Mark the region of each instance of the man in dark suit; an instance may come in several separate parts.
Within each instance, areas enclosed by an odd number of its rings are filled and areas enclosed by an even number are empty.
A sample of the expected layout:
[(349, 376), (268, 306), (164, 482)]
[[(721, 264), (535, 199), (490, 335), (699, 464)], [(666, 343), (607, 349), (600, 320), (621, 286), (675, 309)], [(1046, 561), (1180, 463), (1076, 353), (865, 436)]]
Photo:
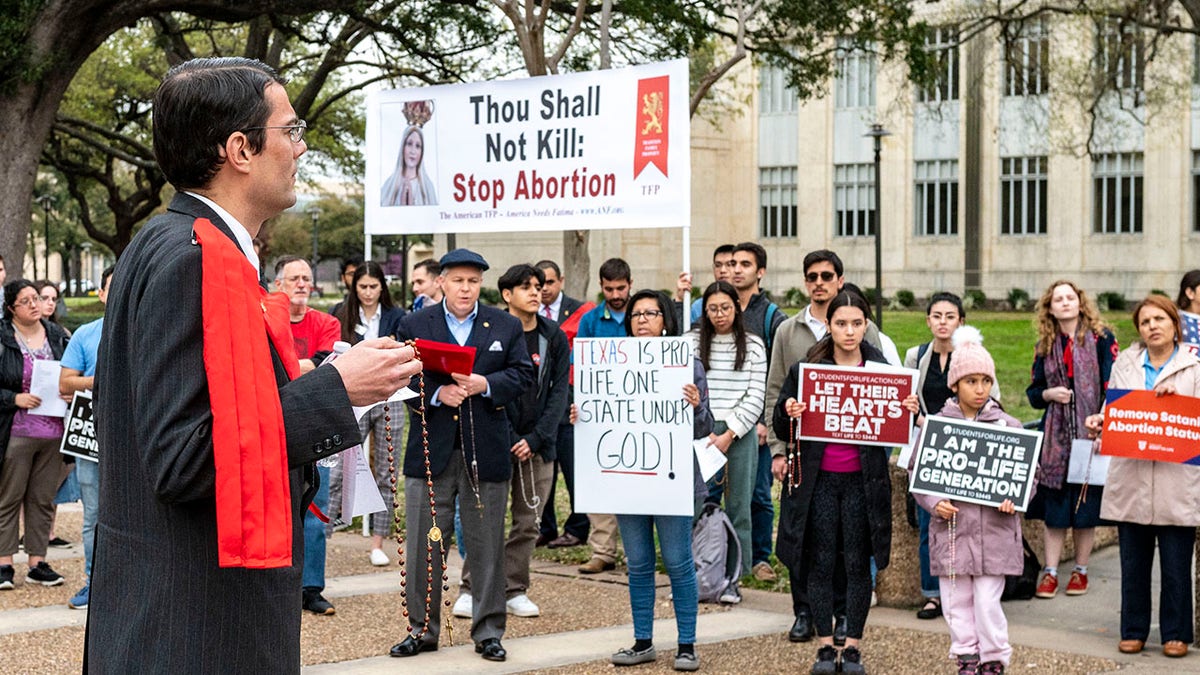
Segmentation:
[(298, 673), (303, 540), (300, 517), (315, 487), (313, 461), (359, 443), (358, 427), (350, 407), (383, 400), (421, 370), (410, 348), (383, 339), (357, 346), (332, 365), (301, 376), (287, 327), (286, 298), (269, 296), (258, 282), (258, 264), (250, 241), (264, 222), (295, 203), (296, 160), (306, 151), (303, 122), (297, 119), (280, 79), (268, 66), (246, 58), (196, 59), (171, 68), (154, 101), (154, 148), (159, 165), (178, 192), (167, 213), (148, 222), (121, 256), (113, 278), (95, 382), (101, 485), (84, 670), (98, 673), (267, 672)]
[[(590, 530), (590, 522), (586, 514), (574, 512), (574, 468), (573, 427), (565, 414), (560, 421), (556, 441), (557, 450), (549, 496), (541, 517), (537, 546), (547, 545), (551, 548), (576, 546), (587, 542)], [(535, 267), (541, 270), (545, 277), (538, 314), (561, 325), (579, 312), (584, 303), (565, 294), (563, 287), (564, 280), (558, 263), (547, 259), (535, 263)], [(559, 537), (555, 507), (555, 495), (558, 471), (563, 474), (573, 509), (563, 525), (563, 533)], [(568, 409), (574, 393), (568, 387)]]
[[(533, 367), (525, 343), (521, 322), (506, 312), (478, 303), (483, 273), (489, 266), (479, 254), (458, 248), (440, 259), (443, 301), (406, 316), (400, 322), (400, 339), (413, 338), (476, 348), (471, 373), (444, 374), (428, 370), (423, 373), (425, 414), (428, 430), (428, 458), (420, 424), (411, 424), (404, 463), (406, 522), (407, 607), (412, 634), (391, 648), (390, 656), (406, 657), (437, 649), (440, 630), (442, 580), (433, 579), (428, 606), (425, 602), (429, 563), (436, 574), (442, 562), (444, 542), (441, 534), (453, 531), (455, 497), (459, 499), (464, 543), (471, 561), (473, 609), (471, 636), (477, 652), (489, 661), (505, 661), (506, 653), (500, 642), (506, 626), (504, 555), (504, 526), (511, 469), (511, 428), (504, 409), (534, 384)], [(434, 546), (430, 564), (426, 559), (428, 544)], [(409, 405), (418, 406), (423, 402), (410, 398)], [(436, 523), (430, 512), (436, 508)]]

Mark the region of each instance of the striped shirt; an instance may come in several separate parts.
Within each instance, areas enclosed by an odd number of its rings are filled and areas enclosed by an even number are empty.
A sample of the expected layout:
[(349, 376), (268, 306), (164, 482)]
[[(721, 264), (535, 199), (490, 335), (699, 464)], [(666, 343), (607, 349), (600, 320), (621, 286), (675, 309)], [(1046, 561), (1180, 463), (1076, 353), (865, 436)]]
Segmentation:
[[(746, 358), (742, 370), (735, 370), (736, 348), (733, 333), (725, 335), (714, 335), (711, 345), (707, 374), (709, 389), (709, 406), (715, 420), (725, 422), (738, 439), (753, 431), (764, 407), (767, 360), (763, 340), (752, 334), (747, 334)], [(699, 334), (693, 331), (693, 345), (699, 359)]]

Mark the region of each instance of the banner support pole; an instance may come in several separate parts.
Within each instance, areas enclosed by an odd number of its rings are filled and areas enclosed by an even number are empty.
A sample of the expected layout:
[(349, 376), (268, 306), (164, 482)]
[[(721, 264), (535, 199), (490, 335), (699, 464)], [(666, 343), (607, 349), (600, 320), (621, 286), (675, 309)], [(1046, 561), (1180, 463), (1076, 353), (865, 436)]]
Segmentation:
[[(690, 223), (682, 228), (682, 271), (690, 273)], [(690, 296), (685, 296), (682, 303), (682, 333), (686, 333), (690, 330), (691, 326), (690, 312), (691, 300)]]

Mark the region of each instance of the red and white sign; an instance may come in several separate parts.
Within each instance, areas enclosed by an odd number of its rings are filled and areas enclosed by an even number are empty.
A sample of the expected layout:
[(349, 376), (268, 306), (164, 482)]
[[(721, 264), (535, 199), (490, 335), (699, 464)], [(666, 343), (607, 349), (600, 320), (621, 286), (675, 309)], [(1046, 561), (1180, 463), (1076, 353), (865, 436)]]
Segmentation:
[(902, 401), (915, 391), (918, 375), (916, 370), (896, 368), (845, 367), (801, 363), (800, 368), (800, 390), (798, 400), (807, 405), (799, 420), (798, 439), (870, 445), (899, 446), (910, 443), (912, 416), (902, 405)]
[(1103, 431), (1101, 438), (1101, 454), (1146, 460), (1200, 465), (1200, 398), (1178, 395), (1156, 396), (1154, 391), (1109, 389), (1107, 393)]

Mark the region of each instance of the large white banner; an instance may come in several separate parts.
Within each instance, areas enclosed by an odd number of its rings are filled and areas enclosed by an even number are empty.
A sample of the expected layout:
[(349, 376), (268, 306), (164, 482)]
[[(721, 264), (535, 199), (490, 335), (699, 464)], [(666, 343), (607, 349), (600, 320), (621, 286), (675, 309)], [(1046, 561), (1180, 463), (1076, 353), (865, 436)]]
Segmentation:
[(374, 92), (368, 99), (366, 138), (366, 234), (394, 234), (684, 227), (690, 224), (690, 140), (687, 60), (679, 60), (622, 69), (521, 79)]
[(575, 509), (581, 513), (693, 515), (693, 409), (683, 396), (683, 385), (693, 382), (691, 339), (681, 337), (643, 338), (576, 339), (574, 343), (574, 401), (579, 413), (575, 431)]

